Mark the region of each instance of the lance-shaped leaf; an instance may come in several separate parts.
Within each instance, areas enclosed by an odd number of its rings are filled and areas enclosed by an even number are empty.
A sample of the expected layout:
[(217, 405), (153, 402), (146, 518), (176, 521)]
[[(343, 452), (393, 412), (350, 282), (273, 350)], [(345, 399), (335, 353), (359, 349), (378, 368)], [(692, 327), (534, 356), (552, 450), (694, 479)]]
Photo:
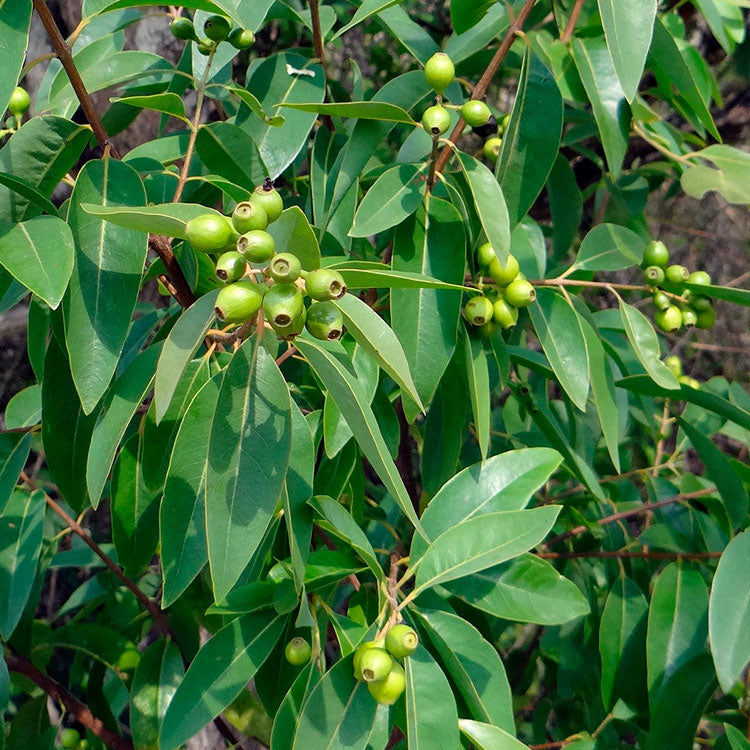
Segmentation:
[(302, 210), (297, 206), (292, 206), (282, 211), (281, 216), (274, 222), (268, 226), (267, 230), (273, 237), (277, 248), (290, 253), (298, 257), (304, 270), (314, 270), (320, 267), (320, 249), (316, 233)]
[(25, 465), (31, 449), (31, 433), (12, 433), (0, 433), (0, 515), (11, 496), (18, 480), (19, 476)]
[[(220, 121), (201, 126), (198, 132), (196, 147), (199, 157), (208, 169), (249, 191), (262, 182), (267, 172), (255, 143), (245, 130), (230, 122)], [(242, 153), (242, 158), (238, 160), (237, 155)]]
[(418, 125), (404, 108), (387, 102), (367, 101), (354, 101), (339, 103), (282, 103), (280, 107), (346, 118), (377, 120), (408, 124), (414, 126)]
[(190, 120), (186, 116), (183, 99), (175, 93), (167, 92), (165, 93), (146, 95), (137, 95), (122, 97), (114, 97), (109, 100), (113, 103), (119, 103), (141, 109), (146, 109), (163, 113), (181, 120), (190, 124)]
[(434, 289), (464, 291), (475, 291), (474, 289), (453, 283), (442, 281), (424, 274), (407, 271), (393, 270), (383, 267), (362, 268), (348, 265), (333, 265), (344, 277), (347, 287), (351, 290), (376, 287), (406, 289)]
[(486, 458), (489, 449), (491, 412), (489, 374), (486, 354), (481, 339), (476, 335), (470, 334), (468, 328), (464, 326), (458, 355), (461, 359), (464, 369), (464, 374), (473, 416), (477, 439), (482, 459)]
[(319, 671), (312, 661), (303, 667), (293, 684), (284, 698), (274, 719), (271, 735), (271, 743), (275, 750), (291, 750), (298, 719), (303, 706), (321, 676)]
[(0, 7), (0, 37), (3, 41), (3, 64), (0, 70), (0, 110), (5, 111), (11, 95), (20, 77), (26, 51), (32, 12), (32, 4), (30, 0), (17, 0), (16, 2), (2, 3)]
[(471, 741), (477, 750), (528, 750), (528, 746), (519, 741), (512, 735), (497, 727), (482, 722), (460, 718), (458, 722), (460, 731)]
[(639, 235), (627, 228), (616, 224), (603, 223), (595, 226), (583, 239), (574, 264), (574, 268), (598, 271), (614, 271), (641, 264), (646, 243)]

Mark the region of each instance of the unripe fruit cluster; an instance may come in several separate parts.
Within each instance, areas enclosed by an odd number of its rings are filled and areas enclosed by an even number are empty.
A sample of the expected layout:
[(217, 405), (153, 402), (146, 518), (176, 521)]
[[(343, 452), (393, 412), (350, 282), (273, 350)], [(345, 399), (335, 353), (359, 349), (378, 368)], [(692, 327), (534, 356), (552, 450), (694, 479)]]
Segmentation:
[(202, 38), (197, 35), (192, 19), (184, 16), (177, 17), (170, 24), (170, 30), (175, 38), (184, 41), (195, 41), (201, 54), (208, 55), (215, 50), (220, 43), (226, 41), (238, 50), (245, 50), (251, 48), (255, 38), (251, 29), (232, 28), (232, 22), (226, 17), (219, 15), (212, 15), (205, 21), (203, 31), (206, 37)]
[(412, 628), (402, 623), (395, 625), (389, 629), (384, 638), (362, 644), (354, 654), (353, 665), (356, 679), (365, 681), (371, 694), (378, 703), (392, 705), (404, 691), (406, 683), (403, 665), (397, 660), (407, 658), (418, 646), (418, 635)]
[[(188, 221), (184, 237), (196, 251), (218, 256), (215, 267), (216, 277), (226, 285), (220, 289), (215, 306), (216, 315), (223, 323), (242, 324), (252, 320), (262, 308), (265, 318), (280, 339), (290, 340), (305, 328), (317, 339), (336, 340), (343, 334), (343, 315), (331, 301), (342, 297), (347, 291), (343, 277), (336, 270), (323, 268), (309, 272), (303, 271), (299, 258), (292, 253), (278, 252), (273, 237), (267, 230), (269, 225), (279, 218), (283, 209), (283, 201), (269, 179), (247, 199), (237, 204), (230, 218), (215, 213), (202, 215)], [(304, 295), (311, 297), (312, 303), (306, 308)]]
[(683, 373), (683, 367), (681, 359), (676, 355), (671, 355), (666, 357), (664, 362), (667, 367), (677, 378), (680, 383), (689, 387), (696, 389), (700, 389), (700, 383), (698, 380)]
[[(711, 285), (711, 277), (704, 271), (690, 271), (682, 265), (669, 264), (669, 250), (663, 242), (655, 240), (647, 244), (643, 260), (643, 271), (646, 283), (655, 288), (652, 300), (657, 310), (654, 316), (654, 322), (664, 332), (675, 332), (684, 326), (705, 329), (711, 328), (715, 321), (715, 314), (709, 298), (685, 289), (685, 283), (701, 285)], [(666, 292), (684, 297), (687, 302), (679, 307)]]

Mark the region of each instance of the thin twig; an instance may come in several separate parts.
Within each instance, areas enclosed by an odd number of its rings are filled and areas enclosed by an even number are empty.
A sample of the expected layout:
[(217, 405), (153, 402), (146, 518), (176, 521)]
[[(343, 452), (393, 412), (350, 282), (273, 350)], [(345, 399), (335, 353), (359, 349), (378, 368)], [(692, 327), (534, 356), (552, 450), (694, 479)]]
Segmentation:
[(659, 466), (664, 452), (664, 447), (667, 437), (666, 431), (669, 424), (670, 406), (670, 402), (669, 398), (666, 398), (664, 404), (658, 442), (657, 443), (654, 465), (652, 472), (652, 476), (658, 476)]
[(575, 4), (572, 10), (565, 29), (559, 40), (566, 44), (569, 42), (572, 37), (575, 27), (583, 7), (584, 0), (576, 0)]

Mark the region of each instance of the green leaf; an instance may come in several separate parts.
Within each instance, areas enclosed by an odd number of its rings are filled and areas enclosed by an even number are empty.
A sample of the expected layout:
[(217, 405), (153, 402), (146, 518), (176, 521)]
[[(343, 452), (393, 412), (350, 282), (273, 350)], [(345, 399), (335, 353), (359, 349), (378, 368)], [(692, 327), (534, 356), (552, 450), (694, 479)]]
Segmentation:
[(218, 406), (210, 431), (206, 480), (206, 527), (208, 554), (215, 600), (220, 602), (233, 586), (252, 557), (263, 537), (281, 493), (291, 451), (291, 401), (287, 385), (278, 368), (257, 336), (245, 342), (235, 353), (227, 369), (218, 398)]
[(505, 263), (510, 250), (510, 221), (508, 213), (508, 209), (502, 189), (492, 173), (486, 166), (473, 157), (457, 150), (456, 155), (466, 177), (474, 202), (474, 206), (488, 240), (494, 249), (501, 262)]
[(743, 734), (735, 727), (729, 724), (724, 724), (725, 733), (731, 747), (731, 750), (750, 750), (750, 740), (747, 740)]
[(636, 95), (651, 43), (657, 7), (657, 0), (636, 0), (626, 6), (616, 0), (601, 0), (599, 7), (607, 43), (613, 64), (627, 101), (632, 102)]
[(559, 574), (552, 565), (532, 554), (524, 554), (513, 560), (466, 577), (447, 586), (453, 593), (477, 609), (499, 618), (511, 621), (536, 623), (542, 625), (558, 625), (587, 614), (590, 608), (588, 601), (576, 584)]
[(550, 172), (547, 187), (547, 192), (552, 220), (552, 232), (554, 255), (556, 259), (564, 258), (576, 237), (581, 223), (583, 198), (577, 184), (575, 174), (564, 154), (559, 154)]
[(573, 402), (581, 411), (585, 411), (589, 388), (589, 365), (587, 348), (580, 316), (562, 295), (550, 289), (538, 288), (537, 299), (528, 309), (538, 338), (553, 370), (562, 387)]
[(119, 103), (142, 109), (146, 109), (163, 113), (184, 121), (189, 124), (190, 120), (186, 116), (184, 105), (182, 98), (175, 93), (168, 92), (159, 94), (126, 96), (127, 97), (114, 97), (109, 100), (113, 103)]
[(268, 124), (276, 127), (284, 124), (285, 118), (279, 115), (271, 117), (266, 113), (261, 104), (256, 97), (245, 89), (238, 86), (229, 85), (225, 88), (240, 99), (251, 111)]
[(18, 481), (19, 476), (25, 465), (31, 449), (32, 433), (0, 433), (0, 515), (9, 500)]
[(603, 36), (584, 38), (575, 36), (572, 41), (571, 49), (575, 63), (589, 99), (605, 153), (608, 168), (614, 179), (619, 176), (627, 147), (631, 112)]
[(470, 334), (468, 328), (464, 325), (460, 351), (463, 356), (464, 373), (476, 431), (476, 435), (482, 460), (486, 458), (490, 443), (490, 427), (491, 417), (490, 388), (487, 358), (482, 341), (479, 336)]
[(563, 125), (563, 104), (561, 95), (553, 76), (527, 44), (521, 69), (515, 101), (497, 160), (496, 175), (506, 201), (511, 228), (516, 226), (531, 207), (545, 185), (558, 154)]
[(445, 531), (432, 542), (422, 557), (417, 571), (415, 592), (486, 569), (526, 552), (542, 541), (553, 525), (560, 510), (559, 506), (549, 505), (528, 510), (504, 511), (475, 516)]
[(363, 0), (351, 20), (336, 32), (330, 40), (333, 41), (352, 28), (373, 15), (401, 2), (403, 0)]
[(404, 484), (391, 458), (372, 409), (362, 390), (362, 386), (350, 369), (344, 347), (323, 343), (303, 335), (297, 338), (295, 342), (299, 350), (321, 380), (348, 423), (361, 450), (404, 513), (420, 534), (424, 533)]
[(12, 92), (19, 80), (27, 47), (32, 11), (32, 0), (16, 0), (0, 4), (0, 38), (2, 42), (3, 65), (0, 71), (0, 111), (5, 112)]
[(696, 0), (696, 4), (709, 26), (714, 36), (728, 55), (732, 54), (737, 43), (743, 41), (745, 37), (744, 18), (740, 7), (732, 7), (738, 5), (747, 7), (745, 0), (738, 0), (726, 2), (711, 0)]
[(267, 171), (255, 142), (245, 130), (230, 122), (220, 121), (201, 126), (197, 134), (196, 147), (199, 157), (208, 169), (242, 187), (249, 192), (263, 181)]
[(711, 163), (712, 167), (701, 164), (691, 166), (682, 173), (680, 180), (683, 190), (694, 198), (701, 199), (709, 191), (717, 191), (730, 203), (745, 205), (750, 203), (750, 154), (730, 146), (715, 144), (690, 155), (699, 157)]
[(268, 656), (284, 630), (284, 618), (267, 613), (251, 613), (235, 619), (216, 633), (199, 651), (176, 690), (164, 717), (159, 737), (161, 747), (177, 747), (192, 737), (221, 712), (239, 695)]
[(299, 258), (303, 269), (308, 270), (314, 270), (320, 267), (320, 250), (316, 233), (302, 210), (298, 206), (293, 206), (284, 210), (279, 218), (268, 226), (267, 230), (274, 239), (276, 248), (293, 254)]
[(649, 320), (636, 308), (620, 300), (620, 310), (621, 318), (626, 334), (636, 356), (648, 374), (656, 384), (671, 391), (680, 387), (677, 379), (661, 360), (659, 342), (655, 332)]
[(66, 343), (70, 357), (71, 371), (85, 413), (90, 413), (105, 392), (115, 371), (124, 345), (140, 287), (141, 276), (147, 252), (147, 234), (118, 227), (89, 214), (83, 209), (82, 204), (98, 204), (102, 206), (144, 204), (146, 200), (145, 191), (137, 172), (131, 167), (113, 159), (88, 161), (79, 173), (70, 200), (68, 219), (76, 245), (75, 266), (63, 304)]
[(528, 746), (516, 739), (512, 735), (497, 727), (480, 722), (466, 719), (459, 719), (458, 723), (460, 731), (473, 743), (477, 750), (528, 750)]
[(726, 301), (744, 306), (750, 306), (750, 290), (732, 287), (728, 287), (713, 285), (703, 285), (690, 283), (686, 283), (685, 288), (697, 294), (707, 296), (716, 299)]
[(641, 264), (646, 243), (640, 236), (628, 228), (615, 224), (603, 223), (595, 226), (584, 238), (580, 247), (573, 267), (580, 270), (601, 271), (613, 271)]
[(452, 613), (435, 610), (425, 610), (418, 615), (419, 621), (426, 626), (428, 636), (454, 684), (474, 717), (500, 727), (511, 733), (515, 731), (511, 691), (503, 664), (496, 649), (482, 637), (478, 630), (466, 620)]
[(86, 468), (86, 482), (92, 506), (97, 507), (121, 440), (131, 420), (150, 389), (153, 381), (156, 363), (161, 347), (157, 345), (150, 347), (136, 357), (134, 361), (114, 383), (108, 402), (95, 426), (91, 437)]
[(495, 0), (452, 0), (450, 7), (451, 20), (451, 24), (456, 34), (463, 34), (482, 20), (490, 8), (495, 4)]
[[(347, 118), (387, 121), (412, 125), (418, 125), (404, 108), (387, 102), (367, 101), (354, 101), (338, 103), (288, 103), (279, 105), (285, 108)], [(402, 0), (394, 0), (399, 3)]]
[(441, 289), (463, 291), (475, 291), (472, 288), (439, 280), (429, 276), (414, 272), (390, 270), (386, 267), (357, 268), (346, 265), (335, 265), (329, 267), (335, 267), (344, 277), (347, 287), (351, 290), (373, 288), (424, 289)]
[(750, 659), (750, 593), (747, 587), (739, 585), (750, 568), (750, 531), (745, 530), (731, 541), (721, 556), (712, 586), (709, 607), (709, 637), (714, 664), (721, 688), (725, 693), (729, 693), (741, 677), (742, 672)]
[(38, 558), (41, 550), (45, 507), (44, 493), (40, 491), (29, 493), (19, 491), (12, 494), (0, 516), (0, 635), (6, 640), (10, 638), (20, 619), (34, 584)]
[(646, 680), (645, 645), (648, 604), (637, 584), (632, 579), (621, 576), (611, 588), (603, 611), (599, 632), (599, 649), (602, 666), (601, 692), (605, 708), (610, 711), (620, 698), (632, 707), (639, 704), (645, 692)]
[(275, 750), (292, 750), (292, 743), (299, 716), (303, 706), (321, 676), (319, 671), (312, 661), (305, 665), (302, 669), (284, 698), (274, 719), (271, 735), (271, 743)]
[(197, 204), (177, 203), (172, 203), (144, 206), (105, 206), (85, 203), (80, 206), (86, 213), (96, 216), (118, 226), (142, 232), (147, 232), (180, 239), (185, 239), (185, 227), (191, 219), (204, 214), (220, 214), (214, 209)]
[(426, 187), (424, 176), (428, 165), (401, 164), (384, 171), (368, 191), (360, 204), (354, 219), (354, 223), (349, 233), (351, 237), (365, 237), (376, 234), (400, 223), (417, 210), (423, 199)]
[[(400, 6), (392, 6), (378, 13), (379, 19), (391, 33), (420, 63), (424, 64), (439, 49), (436, 43), (424, 27), (412, 19), (406, 11)], [(425, 83), (425, 76), (419, 71), (419, 76)]]
[(38, 190), (36, 186), (29, 181), (16, 175), (0, 172), (0, 185), (2, 185), (33, 203), (44, 212), (54, 216), (58, 215), (57, 209), (53, 203), (44, 195)]
[[(239, 25), (243, 25), (242, 17), (238, 15), (234, 2), (230, 0), (186, 0), (182, 4), (183, 7), (206, 11), (210, 13), (223, 15), (230, 18)], [(123, 8), (147, 6), (157, 6), (161, 4), (155, 0), (117, 0), (109, 4), (99, 10), (100, 14)]]
[(418, 748), (459, 747), (459, 740), (457, 707), (448, 681), (442, 670), (421, 643), (405, 662), (404, 666), (406, 675), (406, 734), (409, 748)]
[(176, 389), (188, 365), (215, 318), (214, 307), (218, 289), (203, 296), (182, 313), (165, 340), (157, 365), (154, 386), (155, 417), (157, 424), (162, 420), (169, 406)]

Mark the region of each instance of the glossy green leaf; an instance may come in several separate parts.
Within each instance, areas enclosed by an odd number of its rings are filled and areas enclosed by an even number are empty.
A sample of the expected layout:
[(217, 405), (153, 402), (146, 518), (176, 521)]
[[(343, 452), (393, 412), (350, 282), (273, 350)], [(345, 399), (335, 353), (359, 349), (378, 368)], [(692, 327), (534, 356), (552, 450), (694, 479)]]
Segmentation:
[(746, 739), (744, 735), (735, 727), (728, 724), (724, 724), (726, 735), (732, 750), (750, 750), (750, 740)]
[(722, 690), (728, 694), (740, 678), (744, 668), (750, 660), (750, 594), (747, 587), (738, 586), (738, 582), (744, 579), (750, 567), (750, 531), (745, 530), (731, 541), (722, 554), (712, 585), (709, 608), (709, 637), (714, 664)]
[(464, 326), (459, 355), (462, 359), (467, 389), (471, 406), (476, 435), (481, 456), (485, 459), (489, 450), (491, 413), (489, 373), (486, 355), (483, 344), (478, 335), (470, 334), (468, 328)]
[[(288, 103), (280, 105), (284, 108), (348, 118), (386, 121), (407, 124), (414, 126), (417, 124), (405, 109), (396, 105), (387, 102), (367, 101), (353, 101), (338, 103)], [(399, 3), (402, 0), (394, 0)]]
[(23, 64), (27, 46), (32, 12), (32, 0), (11, 0), (0, 4), (0, 38), (2, 42), (3, 65), (0, 74), (0, 111), (5, 111), (12, 92), (18, 82)]
[(641, 264), (646, 243), (640, 236), (628, 228), (615, 224), (603, 223), (595, 226), (584, 238), (579, 249), (574, 265), (575, 269), (595, 271), (614, 271)]
[(573, 243), (578, 233), (582, 215), (582, 208), (583, 198), (577, 184), (575, 173), (564, 155), (559, 154), (550, 172), (547, 188), (547, 193), (553, 225), (553, 242), (554, 254), (556, 258), (563, 258)]
[(0, 184), (8, 188), (13, 192), (27, 199), (34, 204), (44, 212), (54, 216), (58, 215), (56, 206), (44, 195), (39, 191), (35, 185), (28, 180), (19, 176), (3, 172), (0, 172)]
[(218, 214), (216, 210), (201, 205), (185, 203), (173, 203), (145, 206), (107, 206), (86, 203), (81, 206), (85, 212), (103, 219), (115, 225), (137, 231), (163, 235), (180, 239), (185, 239), (185, 228), (188, 221), (198, 216), (206, 214)]
[(494, 4), (495, 0), (479, 0), (478, 2), (474, 0), (452, 0), (450, 8), (451, 19), (451, 23), (456, 34), (461, 34), (467, 31), (481, 21), (488, 11)]
[(232, 123), (220, 121), (201, 126), (198, 132), (196, 147), (199, 157), (208, 169), (240, 186), (249, 192), (256, 186), (262, 183), (267, 171), (255, 142), (245, 130)]
[(31, 433), (0, 433), (0, 515), (9, 500), (18, 481), (19, 476), (25, 465), (31, 449)]
[[(393, 35), (420, 63), (424, 64), (439, 48), (432, 37), (423, 26), (413, 20), (403, 8), (397, 5), (385, 9), (378, 14), (379, 19)], [(421, 75), (422, 82), (425, 76)]]
[(347, 264), (334, 266), (343, 276), (349, 290), (373, 288), (374, 287), (406, 289), (437, 289), (474, 291), (470, 288), (439, 280), (423, 274), (409, 271), (401, 271), (391, 270), (386, 267), (381, 268), (376, 266), (369, 268), (363, 268), (353, 267)]
[(512, 735), (497, 727), (481, 722), (465, 719), (459, 719), (458, 723), (460, 731), (473, 743), (477, 750), (528, 750), (528, 746), (519, 741)]
[(127, 97), (115, 97), (110, 100), (114, 103), (119, 103), (138, 108), (151, 110), (163, 113), (184, 121), (188, 123), (190, 122), (186, 116), (184, 105), (182, 98), (174, 93), (167, 92), (159, 94), (126, 96)]
[(708, 296), (713, 299), (725, 301), (744, 306), (750, 306), (750, 290), (741, 288), (712, 285), (705, 285), (686, 283), (685, 288), (700, 295)]
[(336, 32), (330, 40), (333, 41), (352, 28), (373, 15), (401, 2), (403, 0), (362, 0), (351, 20)]
[(270, 653), (283, 631), (283, 618), (267, 613), (251, 613), (235, 619), (216, 633), (199, 651), (176, 690), (166, 711), (159, 735), (160, 747), (176, 747), (187, 741), (227, 707), (240, 693)]
[(291, 750), (298, 719), (303, 706), (320, 678), (320, 673), (314, 664), (311, 662), (303, 667), (293, 684), (284, 698), (274, 719), (271, 735), (271, 742), (275, 750)]
[(745, 5), (745, 0), (723, 2), (719, 0), (696, 0), (696, 5), (704, 17), (716, 39), (729, 56), (735, 50), (735, 44), (743, 41), (745, 37), (744, 18), (741, 7), (734, 7)]
[(315, 231), (302, 210), (298, 206), (293, 206), (284, 210), (279, 218), (268, 226), (267, 230), (274, 239), (277, 250), (291, 253), (298, 257), (304, 270), (314, 270), (320, 267), (320, 250), (318, 241)]
[(728, 145), (715, 144), (692, 154), (711, 163), (712, 166), (697, 164), (689, 167), (683, 172), (680, 180), (683, 190), (694, 198), (701, 199), (709, 191), (717, 191), (730, 203), (746, 205), (750, 202), (750, 154)]
[[(242, 24), (243, 22), (241, 17), (237, 15), (237, 11), (234, 3), (229, 0), (185, 0), (183, 7), (206, 11), (206, 12), (224, 15), (233, 19), (235, 23)], [(106, 5), (99, 11), (103, 13), (119, 9), (143, 6), (156, 6), (160, 4), (154, 0), (114, 0), (116, 1)]]

